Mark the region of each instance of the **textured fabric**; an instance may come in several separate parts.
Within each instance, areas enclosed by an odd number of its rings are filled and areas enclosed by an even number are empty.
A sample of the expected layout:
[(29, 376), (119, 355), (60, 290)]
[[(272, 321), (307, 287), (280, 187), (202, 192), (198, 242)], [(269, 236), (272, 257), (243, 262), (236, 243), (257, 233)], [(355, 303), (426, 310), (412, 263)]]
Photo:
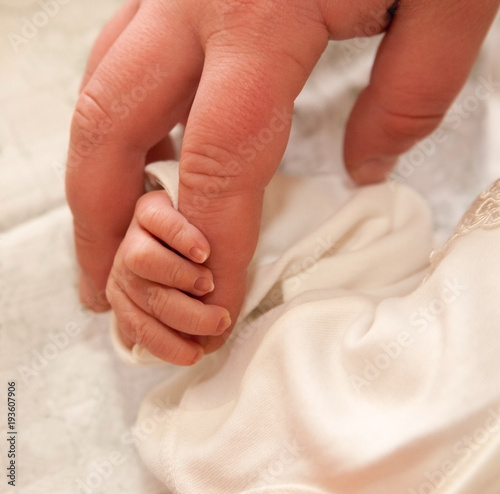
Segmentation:
[[(0, 18), (0, 65), (3, 69), (0, 96), (0, 374), (3, 384), (16, 379), (19, 389), (19, 485), (10, 490), (20, 494), (80, 494), (88, 492), (111, 494), (167, 494), (167, 489), (154, 485), (137, 456), (129, 435), (139, 438), (153, 425), (148, 417), (132, 429), (139, 403), (147, 391), (174, 370), (167, 366), (132, 368), (118, 361), (110, 347), (107, 333), (108, 315), (93, 316), (82, 311), (77, 296), (78, 267), (74, 256), (71, 215), (64, 203), (64, 175), (69, 126), (88, 52), (101, 27), (124, 1), (120, 0), (79, 0), (60, 3), (60, 12), (17, 52), (11, 45), (9, 32), (21, 35), (25, 17), (30, 21), (43, 10), (38, 0), (3, 0)], [(500, 17), (464, 90), (456, 102), (455, 118), (444, 121), (445, 139), (436, 140), (437, 149), (422, 145), (402, 160), (405, 166), (396, 170), (397, 179), (417, 188), (433, 205), (435, 230), (450, 232), (481, 187), (484, 171), (500, 177), (500, 159), (500, 91), (496, 90), (487, 101), (471, 100), (481, 77), (500, 82)], [(358, 93), (367, 84), (377, 42), (373, 37), (331, 43), (295, 104), (293, 128), (282, 168), (297, 174), (343, 173), (342, 142), (346, 119)], [(454, 475), (475, 494), (498, 494), (500, 489), (475, 471), (462, 469)], [(493, 456), (493, 443), (482, 464), (499, 465), (500, 452)], [(6, 408), (2, 409), (0, 434), (7, 435)], [(104, 465), (117, 457), (121, 460), (109, 473)], [(463, 110), (471, 103), (480, 105), (476, 111)], [(275, 458), (288, 458), (287, 450), (281, 450)], [(279, 462), (267, 466), (272, 471), (279, 470)], [(56, 357), (53, 352), (55, 340), (60, 347)], [(426, 162), (418, 161), (423, 150)], [(305, 492), (298, 487), (288, 492)]]
[[(155, 430), (138, 448), (147, 467), (173, 492), (186, 494), (265, 493), (425, 494), (430, 493), (465, 494), (497, 492), (500, 487), (496, 467), (500, 445), (500, 365), (498, 361), (500, 316), (498, 308), (500, 269), (497, 256), (500, 229), (481, 225), (498, 225), (500, 202), (497, 186), (484, 196), (490, 200), (486, 209), (476, 203), (464, 221), (480, 225), (447, 246), (447, 252), (425, 277), (431, 246), (431, 226), (426, 205), (414, 192), (399, 184), (384, 184), (353, 190), (334, 177), (294, 178), (279, 176), (272, 182), (266, 202), (262, 236), (251, 268), (249, 292), (238, 327), (225, 346), (190, 369), (179, 369), (144, 400), (137, 422), (151, 421)], [(318, 211), (316, 201), (322, 201), (323, 208)]]

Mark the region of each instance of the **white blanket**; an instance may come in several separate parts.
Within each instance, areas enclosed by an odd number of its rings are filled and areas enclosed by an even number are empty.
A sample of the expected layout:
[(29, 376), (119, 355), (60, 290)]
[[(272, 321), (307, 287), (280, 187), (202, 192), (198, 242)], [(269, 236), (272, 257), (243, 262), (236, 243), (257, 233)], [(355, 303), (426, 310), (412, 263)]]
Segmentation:
[[(134, 425), (141, 400), (152, 388), (174, 372), (169, 367), (132, 368), (119, 362), (109, 343), (108, 315), (96, 316), (83, 312), (76, 296), (77, 265), (74, 258), (70, 215), (64, 203), (63, 174), (70, 120), (87, 54), (102, 25), (124, 0), (75, 0), (59, 3), (59, 12), (38, 29), (37, 34), (15, 51), (8, 38), (9, 33), (21, 35), (24, 23), (43, 11), (40, 0), (0, 0), (0, 73), (0, 379), (3, 387), (0, 411), (0, 435), (7, 437), (6, 383), (16, 380), (18, 442), (17, 487), (8, 487), (6, 475), (0, 479), (0, 490), (22, 494), (167, 494), (167, 489), (148, 474), (137, 454), (135, 444), (150, 436), (152, 423), (146, 419)], [(497, 24), (468, 83), (456, 104), (462, 109), (467, 99), (469, 109), (457, 123), (456, 117), (444, 124), (446, 139), (434, 149), (427, 147), (423, 164), (412, 155), (406, 157), (409, 165), (395, 177), (418, 189), (432, 207), (438, 241), (444, 240), (480, 189), (499, 173), (500, 92), (497, 85), (484, 102), (472, 99), (481, 77), (500, 82), (500, 65), (497, 56), (500, 30)], [(341, 148), (344, 123), (358, 91), (366, 84), (377, 40), (360, 39), (331, 44), (297, 102), (292, 134), (282, 168), (294, 174), (336, 174), (342, 177)], [(260, 474), (263, 479), (287, 466), (297, 447), (286, 442)], [(488, 493), (489, 479), (461, 467), (452, 476), (464, 486), (477, 486), (477, 493)], [(496, 378), (485, 371), (482, 383), (464, 384), (464, 392), (475, 392), (487, 382), (494, 387)], [(7, 441), (0, 446), (0, 465), (7, 466)], [(479, 361), (487, 359), (489, 354), (479, 342), (475, 352)], [(486, 285), (476, 295), (486, 299), (493, 296)], [(304, 286), (311, 277), (301, 276), (291, 287)], [(238, 440), (251, 442), (253, 431), (246, 431)], [(277, 302), (273, 294), (262, 310)], [(471, 261), (482, 262), (483, 251)], [(336, 205), (347, 204), (350, 194)], [(362, 391), (374, 390), (380, 381)], [(473, 404), (478, 410), (483, 406), (479, 400)], [(422, 417), (435, 413), (431, 407)], [(451, 454), (451, 460), (466, 456)], [(494, 352), (494, 341), (486, 348)], [(450, 414), (449, 425), (453, 425), (454, 414)], [(240, 341), (247, 342), (244, 330)], [(478, 450), (486, 452), (486, 442)], [(178, 397), (170, 396), (174, 406)]]
[[(141, 456), (151, 471), (175, 493), (330, 493), (363, 494), (440, 492), (457, 493), (497, 492), (500, 486), (496, 467), (500, 445), (500, 364), (498, 360), (500, 317), (498, 305), (500, 269), (495, 246), (500, 240), (500, 181), (475, 202), (456, 230), (449, 244), (428, 263), (432, 234), (430, 215), (424, 202), (404, 185), (389, 183), (352, 191), (334, 176), (290, 178), (279, 174), (270, 185), (259, 246), (251, 267), (249, 291), (239, 324), (225, 347), (192, 368), (179, 369), (144, 400), (137, 423), (150, 427), (151, 433), (138, 444)], [(170, 162), (149, 167), (162, 183), (171, 182)], [(135, 347), (128, 359), (149, 362), (147, 353)]]

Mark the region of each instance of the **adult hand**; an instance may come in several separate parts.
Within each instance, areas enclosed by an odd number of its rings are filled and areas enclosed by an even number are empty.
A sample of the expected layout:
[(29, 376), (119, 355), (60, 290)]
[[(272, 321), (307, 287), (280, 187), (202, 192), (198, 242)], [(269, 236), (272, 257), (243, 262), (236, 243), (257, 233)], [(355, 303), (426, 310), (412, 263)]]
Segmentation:
[[(383, 179), (399, 155), (435, 129), (465, 81), (499, 5), (499, 0), (468, 1), (401, 0), (389, 28), (391, 0), (129, 0), (103, 31), (92, 52), (73, 119), (67, 173), (67, 193), (74, 220), (77, 253), (82, 272), (80, 292), (83, 302), (96, 311), (108, 307), (103, 293), (114, 256), (130, 222), (137, 199), (142, 194), (143, 170), (149, 152), (165, 158), (165, 139), (178, 121), (187, 123), (180, 163), (179, 211), (207, 237), (212, 249), (207, 265), (213, 273), (216, 290), (203, 300), (229, 309), (234, 323), (243, 300), (245, 271), (255, 249), (263, 191), (282, 158), (290, 130), (293, 103), (330, 39), (357, 37), (376, 21), (386, 34), (378, 52), (369, 86), (361, 93), (347, 126), (344, 155), (348, 171), (361, 184)], [(220, 338), (203, 342), (209, 351), (222, 343)]]

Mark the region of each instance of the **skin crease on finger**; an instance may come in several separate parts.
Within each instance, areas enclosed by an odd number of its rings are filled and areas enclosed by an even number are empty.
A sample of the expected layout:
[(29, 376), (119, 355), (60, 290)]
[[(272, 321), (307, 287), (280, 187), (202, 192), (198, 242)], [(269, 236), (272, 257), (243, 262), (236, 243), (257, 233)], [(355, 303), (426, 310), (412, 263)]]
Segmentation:
[[(176, 110), (169, 105), (164, 109), (158, 104), (161, 100), (171, 98), (178, 107), (179, 118), (183, 115), (192, 98), (192, 89), (186, 84), (176, 84), (171, 79), (175, 67), (171, 63), (168, 71), (163, 69), (158, 56), (164, 57), (164, 49), (155, 49), (147, 38), (156, 36), (154, 29), (146, 35), (136, 35), (139, 26), (152, 26), (152, 17), (143, 14), (142, 9), (131, 19), (122, 34), (115, 33), (115, 41), (111, 46), (93, 50), (93, 55), (97, 58), (105, 52), (105, 58), (93, 60), (88, 64), (95, 69), (80, 98), (73, 120), (67, 171), (67, 189), (68, 201), (75, 217), (75, 230), (78, 258), (83, 271), (82, 279), (88, 283), (80, 283), (82, 300), (95, 310), (99, 310), (103, 304), (95, 305), (94, 292), (103, 292), (115, 252), (131, 219), (136, 200), (143, 192), (142, 179), (144, 163), (149, 150), (168, 134), (168, 130), (176, 123)], [(122, 105), (130, 112), (123, 116), (113, 113), (113, 106), (133, 94), (136, 89), (142, 87), (145, 76), (153, 77), (153, 87), (145, 100), (131, 105)], [(147, 49), (134, 56), (132, 52), (144, 42)], [(189, 44), (183, 48), (189, 52), (191, 62), (196, 52)], [(110, 44), (111, 35), (97, 41)], [(163, 85), (172, 85), (178, 89), (162, 89)], [(143, 145), (143, 137), (151, 138), (151, 142)], [(153, 110), (161, 115), (150, 119)], [(171, 118), (172, 122), (164, 123), (165, 115)], [(110, 31), (124, 28), (121, 24)], [(153, 55), (147, 54), (147, 50), (154, 51)], [(178, 61), (181, 66), (186, 62)]]
[[(392, 147), (401, 146), (397, 151), (402, 152), (408, 149), (415, 141), (432, 131), (439, 122), (445, 110), (464, 82), (473, 58), (466, 60), (470, 53), (476, 54), (480, 43), (476, 43), (471, 49), (465, 51), (465, 67), (457, 71), (457, 76), (450, 75), (456, 82), (450, 88), (447, 81), (442, 82), (445, 89), (437, 91), (440, 93), (438, 98), (433, 97), (433, 91), (425, 88), (419, 93), (419, 86), (415, 83), (408, 85), (407, 90), (399, 93), (398, 97), (401, 108), (416, 112), (416, 119), (410, 114), (406, 119), (394, 120), (385, 126), (386, 136), (381, 136), (381, 140), (385, 142), (389, 140)], [(379, 105), (387, 95), (395, 96), (390, 85), (394, 87), (395, 81), (406, 79), (404, 74), (398, 74), (393, 67), (390, 79), (386, 77), (380, 78), (384, 84), (375, 85), (376, 89), (380, 88), (380, 93), (373, 92), (374, 97), (368, 99), (368, 104), (365, 108), (365, 115), (370, 115), (370, 109), (368, 105)], [(342, 32), (343, 24), (333, 19), (329, 26), (332, 37), (352, 37), (352, 32)], [(430, 102), (428, 111), (430, 115), (437, 113), (438, 117), (430, 120), (426, 115), (419, 114), (422, 100)], [(432, 46), (428, 46), (424, 43), (415, 47), (415, 59), (419, 59), (421, 50), (428, 52), (432, 51)], [(437, 38), (449, 36), (444, 40), (450, 42), (449, 33), (433, 33)], [(414, 96), (410, 106), (406, 105), (405, 99), (414, 91)], [(392, 3), (387, 2), (380, 5), (383, 13)], [(414, 70), (409, 81), (418, 81), (418, 75)], [(441, 64), (441, 60), (433, 61), (431, 56), (430, 66)], [(373, 181), (370, 177), (357, 176), (362, 181)], [(426, 22), (433, 20), (426, 15), (422, 16)], [(398, 40), (400, 30), (396, 30), (396, 36), (392, 38)], [(405, 16), (409, 16), (413, 14), (411, 7)], [(408, 53), (411, 53), (412, 44), (408, 43)], [(420, 8), (424, 10), (432, 5), (428, 4)], [(372, 127), (378, 123), (377, 119), (373, 119)], [(407, 121), (411, 124), (408, 132), (404, 126), (408, 126)], [(443, 8), (443, 16), (449, 13)], [(455, 30), (463, 30), (460, 24)], [(356, 148), (360, 148), (359, 142), (356, 142)], [(415, 68), (415, 63), (411, 60), (411, 65)], [(443, 23), (439, 24), (438, 29), (443, 27)], [(366, 131), (360, 135), (365, 135), (370, 132)], [(436, 111), (431, 107), (437, 105)], [(384, 178), (379, 175), (376, 180)], [(335, 2), (329, 2), (329, 7)], [(381, 30), (386, 27), (381, 25)], [(404, 69), (404, 62), (401, 67)], [(480, 36), (485, 35), (481, 32)], [(404, 136), (404, 139), (399, 138)]]
[[(214, 289), (211, 274), (206, 267), (183, 256), (188, 255), (193, 244), (198, 244), (208, 254), (208, 246), (201, 233), (195, 230), (173, 207), (164, 191), (155, 191), (145, 195), (138, 201), (133, 220), (115, 258), (111, 277), (114, 281), (108, 284), (108, 296), (111, 302), (116, 299), (115, 290), (121, 291), (121, 300), (125, 296), (137, 306), (167, 326), (193, 334), (215, 334), (228, 326), (224, 323), (224, 328), (218, 329), (221, 319), (227, 320), (227, 313), (224, 309), (204, 304), (186, 294), (202, 295)], [(205, 289), (196, 288), (196, 282), (202, 278), (207, 282)], [(164, 239), (165, 245), (160, 243), (160, 239)], [(171, 246), (175, 251), (165, 247)]]
[[(278, 9), (282, 2), (246, 2), (226, 2), (224, 25), (204, 22), (201, 30), (205, 37), (206, 67), (205, 75), (188, 121), (181, 158), (179, 208), (197, 226), (203, 225), (202, 229), (212, 246), (212, 254), (207, 263), (214, 276), (216, 291), (203, 298), (205, 302), (228, 307), (235, 322), (244, 296), (246, 270), (256, 245), (264, 188), (274, 173), (286, 146), (291, 120), (287, 122), (282, 132), (276, 134), (271, 144), (250, 163), (236, 167), (237, 173), (224, 177), (223, 163), (242, 163), (237, 148), (246, 139), (269, 125), (274, 109), (288, 108), (281, 111), (288, 115), (288, 110), (327, 43), (327, 32), (318, 19), (306, 32), (309, 44), (291, 35), (297, 28), (295, 18), (292, 25), (283, 25), (283, 12)], [(198, 209), (196, 201), (203, 202), (205, 181), (213, 181), (212, 177), (227, 178), (229, 186), (221, 188), (221, 193)], [(222, 337), (207, 337), (204, 345), (207, 353), (215, 350), (223, 344), (229, 332)], [(279, 82), (275, 74), (284, 71), (296, 75), (288, 77), (285, 84)], [(218, 105), (207, 104), (206, 95), (210, 96)], [(255, 37), (254, 32), (267, 32), (265, 37)], [(276, 52), (284, 45), (285, 56)], [(235, 81), (231, 80), (238, 71), (241, 76)], [(232, 136), (232, 142), (227, 140), (225, 136)], [(196, 121), (203, 121), (203, 125), (196, 125)], [(257, 17), (254, 9), (260, 9)]]
[[(260, 216), (261, 195), (256, 194), (241, 205), (236, 202), (237, 196), (250, 196), (253, 183), (261, 190), (271, 178), (285, 148), (288, 133), (283, 132), (256, 160), (245, 167), (238, 177), (229, 177), (231, 185), (222, 192), (219, 197), (200, 208), (189, 201), (181, 201), (187, 196), (196, 199), (197, 191), (203, 191), (204, 183), (214, 176), (219, 176), (225, 172), (219, 168), (221, 163), (242, 161), (237, 151), (230, 148), (224, 136), (232, 135), (241, 143), (249, 135), (256, 135), (269, 122), (268, 108), (281, 100), (285, 105), (293, 102), (327, 43), (328, 33), (321, 21), (321, 13), (316, 7), (314, 20), (306, 30), (295, 24), (284, 26), (279, 25), (274, 10), (280, 2), (261, 2), (266, 8), (257, 23), (247, 17), (249, 4), (253, 15), (258, 5), (254, 2), (232, 2), (239, 7), (228, 14), (229, 18), (222, 28), (220, 20), (215, 29), (209, 22), (202, 25), (207, 38), (207, 67), (218, 67), (218, 73), (214, 76), (209, 72), (207, 78), (210, 84), (208, 93), (216, 100), (215, 94), (228, 83), (219, 76), (241, 66), (242, 79), (252, 81), (253, 87), (237, 81), (227, 93), (220, 106), (207, 105), (200, 99), (196, 100), (189, 120), (181, 157), (181, 173), (180, 208), (208, 237), (213, 249), (213, 258), (208, 260), (214, 276), (217, 289), (203, 300), (227, 307), (229, 297), (238, 293), (235, 283), (241, 284), (256, 242), (258, 225), (251, 217), (246, 221), (239, 217), (239, 224), (254, 225), (252, 229), (233, 228), (236, 221), (229, 212), (239, 211), (247, 217), (253, 203), (254, 210), (249, 216)], [(294, 52), (291, 58), (296, 76), (288, 78), (285, 84), (275, 80), (280, 69), (288, 74), (293, 73), (282, 59)], [(262, 30), (265, 25), (265, 33), (274, 32), (265, 39), (248, 38), (252, 32)], [(241, 293), (238, 299), (234, 298), (232, 315), (234, 321), (242, 299)], [(208, 352), (223, 344), (223, 338), (212, 338)], [(243, 34), (238, 31), (232, 38), (232, 30), (240, 28), (240, 22), (246, 26)], [(315, 2), (302, 2), (295, 12), (302, 12), (305, 4), (315, 6)], [(300, 36), (291, 32), (307, 32), (306, 40), (314, 41), (309, 44)], [(230, 93), (238, 93), (240, 101), (234, 103)], [(244, 10), (243, 20), (234, 21), (235, 14), (241, 15)], [(194, 126), (189, 123), (204, 120), (204, 125)], [(253, 74), (245, 77), (249, 63)], [(200, 160), (199, 155), (210, 156), (210, 160)], [(207, 112), (200, 113), (199, 107), (207, 106)], [(200, 152), (201, 143), (211, 143)], [(224, 259), (224, 266), (218, 265), (217, 258)], [(295, 38), (295, 43), (283, 42)], [(276, 47), (283, 50), (285, 55), (279, 53)], [(241, 101), (248, 102), (249, 106), (242, 105)], [(310, 8), (308, 18), (313, 17)], [(226, 282), (232, 278), (232, 285)]]
[[(243, 299), (246, 269), (255, 250), (264, 188), (274, 173), (285, 149), (291, 124), (290, 116), (280, 133), (247, 164), (237, 149), (248, 139), (267, 127), (274, 114), (291, 115), (294, 102), (330, 38), (341, 39), (364, 33), (365, 26), (375, 18), (385, 19), (392, 2), (357, 0), (248, 0), (164, 1), (144, 0), (133, 19), (108, 50), (103, 44), (112, 42), (109, 34), (94, 56), (107, 55), (91, 65), (96, 68), (87, 87), (100, 109), (109, 114), (113, 100), (130, 93), (140, 84), (148, 67), (170, 67), (157, 91), (152, 91), (137, 108), (129, 108), (130, 117), (119, 122), (94, 151), (77, 163), (69, 161), (72, 176), (68, 184), (68, 199), (80, 229), (77, 249), (82, 267), (97, 291), (102, 290), (121, 236), (126, 232), (139, 191), (145, 157), (150, 149), (167, 136), (169, 129), (189, 112), (181, 157), (179, 209), (207, 238), (213, 251), (206, 265), (213, 272), (216, 289), (202, 301), (228, 308), (235, 322)], [(435, 127), (466, 78), (498, 5), (498, 0), (483, 0), (480, 5), (463, 0), (453, 2), (401, 0), (396, 14), (382, 44), (373, 69), (370, 84), (357, 102), (346, 129), (345, 160), (349, 171), (361, 183), (384, 178), (376, 166), (363, 171), (359, 166), (374, 158), (390, 161)], [(84, 111), (74, 122), (71, 147), (76, 148), (85, 132), (92, 132), (95, 119), (88, 118), (88, 107)], [(226, 172), (224, 165), (236, 161), (240, 166), (237, 177)], [(225, 339), (215, 336), (209, 347), (215, 350)], [(220, 184), (207, 195), (206, 184)], [(380, 21), (380, 32), (386, 28)]]

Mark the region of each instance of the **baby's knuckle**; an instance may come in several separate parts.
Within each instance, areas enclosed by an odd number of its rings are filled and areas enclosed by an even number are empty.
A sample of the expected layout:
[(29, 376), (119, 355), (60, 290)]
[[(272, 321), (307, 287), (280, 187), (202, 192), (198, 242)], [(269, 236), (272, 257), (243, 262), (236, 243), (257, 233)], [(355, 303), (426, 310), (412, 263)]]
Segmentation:
[(180, 345), (176, 344), (178, 345), (170, 345), (166, 347), (164, 353), (163, 357), (167, 362), (174, 363), (183, 363), (182, 359), (180, 358), (181, 356), (181, 350)]
[(185, 331), (189, 333), (190, 334), (200, 334), (200, 318), (196, 311), (190, 311), (192, 312), (188, 313), (186, 318), (185, 325)]
[(121, 302), (124, 297), (128, 297), (127, 292), (127, 284), (128, 280), (126, 276), (119, 270), (115, 264), (112, 268), (107, 281), (105, 289), (105, 294), (108, 301), (112, 308), (116, 311), (121, 307)]
[(137, 200), (135, 208), (135, 213), (136, 217), (141, 224), (145, 226), (151, 223), (152, 219), (158, 214), (158, 211), (151, 199), (149, 194), (144, 194)]
[(185, 225), (183, 221), (179, 219), (177, 219), (168, 225), (164, 225), (164, 229), (167, 230), (168, 228), (168, 237), (172, 244), (182, 244), (185, 236)]
[(147, 288), (146, 299), (146, 309), (148, 313), (149, 313), (158, 319), (162, 320), (162, 318), (166, 312), (171, 300), (170, 294), (170, 290), (162, 288), (155, 286)]
[(185, 278), (185, 272), (181, 264), (182, 263), (173, 263), (169, 268), (169, 275), (171, 284), (175, 287), (179, 287), (182, 283)]
[(191, 334), (208, 334), (215, 329), (212, 319), (206, 309), (206, 307), (201, 301), (198, 307), (194, 310), (189, 313), (189, 318), (187, 322), (187, 326)]
[(105, 292), (106, 297), (110, 304), (112, 308), (115, 308), (116, 294), (119, 289), (117, 286), (113, 273), (111, 273), (108, 279), (108, 281), (106, 285)]
[(135, 214), (138, 219), (144, 215), (145, 211), (149, 205), (149, 203), (148, 194), (143, 194), (145, 195), (140, 196), (136, 202), (135, 209)]
[(184, 232), (186, 222), (181, 218), (166, 213), (165, 209), (158, 204), (154, 203), (146, 194), (139, 199), (136, 205), (135, 214), (138, 221), (146, 230), (151, 231), (160, 232), (160, 238), (167, 239), (171, 242), (181, 240)]
[(128, 249), (123, 255), (122, 257), (123, 265), (128, 269), (133, 272), (137, 272), (137, 264), (138, 262), (137, 255), (136, 251), (132, 249)]
[(136, 344), (146, 348), (148, 348), (153, 340), (153, 336), (150, 325), (146, 319), (139, 314), (130, 314), (126, 319), (128, 323), (127, 333), (129, 336)]
[(143, 249), (139, 249), (134, 246), (131, 246), (123, 252), (122, 257), (123, 264), (130, 272), (134, 273), (138, 273), (143, 271), (144, 262), (146, 264), (148, 257)]
[(156, 230), (164, 230), (167, 220), (163, 207), (161, 205), (154, 201), (150, 194), (145, 194), (139, 198), (136, 204), (135, 214), (138, 221), (147, 231)]

